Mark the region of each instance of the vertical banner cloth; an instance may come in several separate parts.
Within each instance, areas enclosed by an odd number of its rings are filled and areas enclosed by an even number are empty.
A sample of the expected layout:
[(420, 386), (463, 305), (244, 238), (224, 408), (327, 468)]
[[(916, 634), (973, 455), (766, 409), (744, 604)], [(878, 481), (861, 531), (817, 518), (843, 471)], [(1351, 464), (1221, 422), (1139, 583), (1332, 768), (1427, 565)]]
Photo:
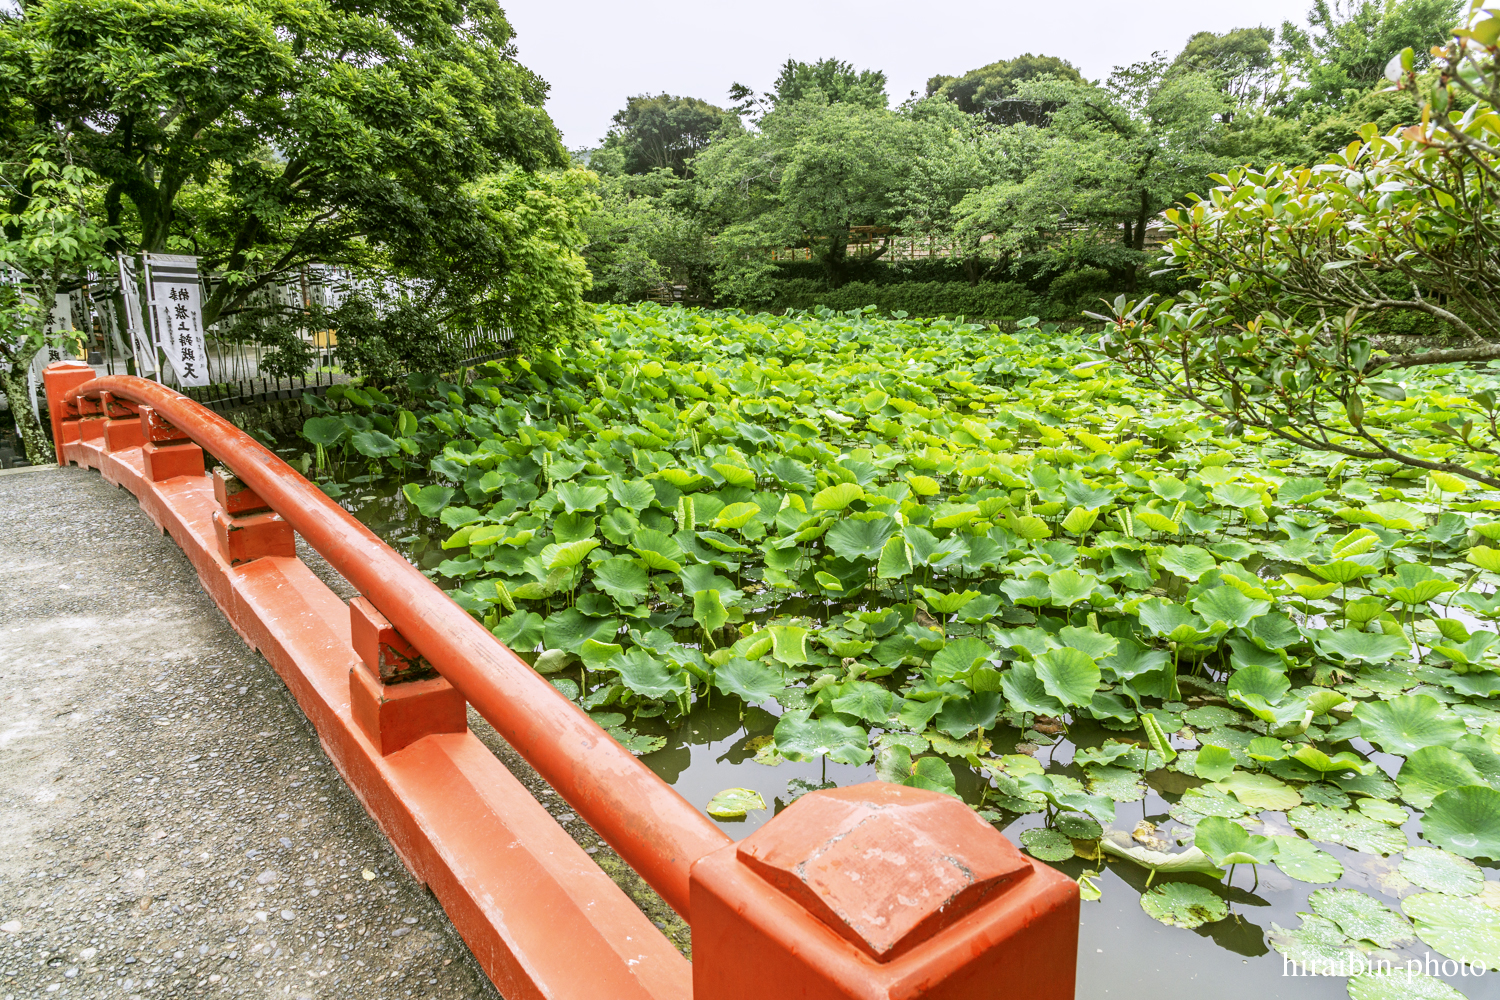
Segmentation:
[(142, 254), (147, 274), (148, 301), (151, 309), (153, 331), (156, 341), (183, 387), (210, 385), (207, 354), (201, 319), (201, 290), (195, 256), (152, 254)]
[(137, 375), (142, 377), (155, 374), (158, 366), (156, 351), (145, 331), (140, 302), (136, 263), (133, 257), (118, 253), (117, 260), (121, 289), (125, 306), (128, 335)]

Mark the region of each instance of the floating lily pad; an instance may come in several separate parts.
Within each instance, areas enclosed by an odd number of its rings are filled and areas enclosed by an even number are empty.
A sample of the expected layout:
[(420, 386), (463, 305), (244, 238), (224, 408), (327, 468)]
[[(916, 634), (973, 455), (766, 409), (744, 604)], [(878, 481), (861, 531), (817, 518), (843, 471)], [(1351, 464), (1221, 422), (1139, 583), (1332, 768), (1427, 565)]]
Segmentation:
[(1288, 961), (1298, 967), (1297, 974), (1338, 976), (1347, 975), (1364, 962), (1362, 953), (1333, 920), (1311, 913), (1299, 913), (1302, 923), (1298, 928), (1284, 928), (1273, 922), (1267, 938), (1272, 947)]
[(1472, 785), (1443, 792), (1435, 798), (1422, 818), (1422, 834), (1424, 838), (1457, 854), (1470, 858), (1486, 858), (1500, 860), (1500, 791), (1486, 786)]
[(1500, 969), (1500, 912), (1484, 905), (1477, 896), (1458, 896), (1429, 892), (1410, 896), (1402, 901), (1402, 909), (1413, 921), (1417, 935), (1423, 942), (1449, 958), (1493, 970)]
[(1484, 872), (1471, 861), (1438, 848), (1414, 847), (1407, 851), (1398, 869), (1399, 873), (1410, 882), (1425, 889), (1460, 896), (1476, 895), (1484, 885)]
[(1398, 967), (1387, 971), (1361, 973), (1350, 978), (1347, 987), (1350, 1000), (1467, 1000), (1466, 996), (1442, 980), (1422, 973)]
[(1143, 798), (1146, 790), (1137, 771), (1108, 765), (1091, 767), (1085, 770), (1088, 788), (1091, 793), (1109, 798), (1118, 802), (1134, 802)]
[(1405, 810), (1394, 804), (1380, 799), (1369, 798), (1359, 800), (1358, 809), (1361, 814), (1392, 826), (1398, 827), (1404, 825), (1411, 815)]
[(1297, 791), (1270, 775), (1238, 772), (1214, 784), (1216, 788), (1233, 794), (1239, 801), (1252, 808), (1284, 811), (1300, 805), (1302, 800)]
[(1315, 913), (1334, 922), (1352, 940), (1370, 942), (1385, 949), (1410, 940), (1413, 936), (1411, 925), (1404, 917), (1365, 893), (1350, 889), (1318, 889), (1311, 894), (1309, 902)]
[(1020, 838), (1027, 851), (1040, 860), (1054, 862), (1067, 860), (1075, 856), (1071, 840), (1065, 834), (1055, 830), (1044, 828), (1032, 828), (1022, 832)]
[(1292, 825), (1312, 839), (1328, 843), (1339, 844), (1370, 853), (1389, 855), (1403, 852), (1409, 846), (1404, 831), (1360, 814), (1314, 805), (1302, 805), (1288, 811), (1288, 818)]
[(1167, 882), (1156, 886), (1141, 896), (1141, 907), (1148, 915), (1167, 925), (1190, 929), (1228, 917), (1228, 907), (1221, 897), (1204, 887), (1185, 882)]
[(749, 811), (766, 809), (766, 805), (760, 793), (752, 789), (735, 787), (722, 790), (712, 797), (706, 807), (708, 814), (720, 819), (743, 818)]
[(1062, 813), (1056, 819), (1056, 828), (1066, 836), (1074, 840), (1096, 840), (1102, 835), (1102, 826), (1092, 817), (1078, 813)]
[(1329, 884), (1337, 882), (1342, 876), (1344, 871), (1342, 863), (1336, 858), (1307, 841), (1295, 836), (1283, 835), (1272, 838), (1277, 846), (1273, 861), (1282, 872), (1299, 881), (1315, 884)]

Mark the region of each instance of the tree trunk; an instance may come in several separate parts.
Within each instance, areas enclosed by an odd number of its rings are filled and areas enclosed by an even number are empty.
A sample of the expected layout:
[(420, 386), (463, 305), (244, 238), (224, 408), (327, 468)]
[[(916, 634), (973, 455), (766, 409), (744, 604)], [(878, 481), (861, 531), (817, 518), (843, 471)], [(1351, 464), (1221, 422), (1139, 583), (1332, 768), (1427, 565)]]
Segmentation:
[(1131, 220), (1125, 220), (1123, 224), (1123, 244), (1129, 247), (1134, 247), (1134, 242), (1132, 224)]
[(33, 465), (46, 465), (55, 460), (55, 455), (36, 417), (32, 411), (27, 385), (26, 369), (29, 365), (29, 358), (27, 365), (18, 364), (0, 373), (0, 384), (10, 405), (10, 410), (21, 438), (27, 459)]

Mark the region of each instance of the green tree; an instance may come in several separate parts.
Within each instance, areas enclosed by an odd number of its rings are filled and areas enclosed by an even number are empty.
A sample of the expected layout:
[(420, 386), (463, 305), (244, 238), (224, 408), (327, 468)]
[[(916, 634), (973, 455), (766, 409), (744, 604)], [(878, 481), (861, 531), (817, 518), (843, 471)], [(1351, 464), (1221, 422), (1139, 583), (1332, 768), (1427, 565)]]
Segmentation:
[[(515, 60), (512, 29), (493, 0), (466, 0), (425, 7), (382, 1), (354, 6), (315, 0), (290, 5), (268, 0), (34, 0), (0, 22), (0, 135), (10, 146), (31, 144), (41, 130), (65, 130), (75, 158), (102, 178), (104, 220), (123, 234), (111, 249), (190, 250), (230, 280), (217, 285), (203, 306), (205, 323), (238, 308), (257, 287), (311, 260), (360, 267), (388, 256), (416, 264), (435, 227), (480, 225), (489, 216), (470, 182), (513, 164), (531, 171), (566, 162), (554, 127), (542, 109), (546, 84)], [(441, 272), (417, 275), (442, 281)]]
[(1385, 67), (1392, 56), (1406, 48), (1413, 48), (1418, 69), (1428, 65), (1430, 47), (1444, 45), (1460, 18), (1464, 0), (1315, 0), (1308, 14), (1309, 28), (1305, 30), (1290, 22), (1282, 24), (1281, 39), (1287, 59), (1304, 84), (1292, 95), (1288, 110), (1298, 115), (1311, 108), (1335, 108), (1350, 105), (1382, 82)]
[(827, 58), (811, 63), (788, 59), (781, 69), (770, 93), (757, 96), (750, 88), (738, 83), (732, 84), (730, 98), (738, 103), (735, 110), (758, 119), (771, 110), (801, 101), (814, 100), (823, 103), (849, 103), (872, 109), (885, 109), (889, 102), (886, 87), (887, 80), (884, 71), (870, 70), (856, 71), (851, 64), (837, 59)]
[(27, 370), (44, 344), (44, 336), (56, 295), (66, 280), (103, 263), (103, 248), (112, 231), (81, 211), (88, 190), (97, 180), (86, 168), (56, 162), (47, 149), (38, 149), (28, 162), (0, 162), (0, 265), (20, 274), (21, 284), (0, 280), (0, 379), (29, 462), (38, 465), (48, 462), (49, 445), (30, 407)]
[(582, 250), (594, 282), (589, 298), (604, 302), (637, 302), (668, 284), (684, 284), (688, 299), (702, 301), (712, 297), (712, 273), (715, 259), (710, 232), (699, 214), (692, 210), (692, 186), (664, 168), (644, 175), (605, 175), (600, 186), (601, 207), (583, 222), (589, 239)]
[[(1260, 428), (1302, 446), (1368, 459), (1391, 460), (1500, 487), (1500, 398), (1490, 389), (1466, 387), (1459, 368), (1451, 396), (1410, 401), (1397, 417), (1367, 413), (1376, 399), (1406, 400), (1401, 373), (1416, 366), (1457, 365), (1500, 360), (1500, 282), (1492, 268), (1500, 222), (1500, 116), (1500, 12), (1483, 11), (1443, 52), (1419, 122), (1382, 134), (1375, 124), (1366, 124), (1358, 141), (1317, 167), (1229, 171), (1197, 202), (1168, 214), (1176, 232), (1166, 261), (1202, 284), (1180, 302), (1116, 302), (1108, 348), (1127, 368), (1172, 395), (1193, 401), (1235, 425)], [(1459, 334), (1463, 346), (1387, 354), (1378, 351), (1369, 333), (1391, 315), (1414, 317), (1430, 332)], [(1394, 68), (1403, 88), (1420, 93), (1426, 79), (1414, 50), (1407, 49)]]
[(733, 113), (695, 98), (674, 96), (663, 93), (655, 96), (644, 95), (628, 98), (626, 107), (613, 116), (614, 125), (605, 141), (605, 150), (618, 151), (620, 158), (619, 170), (631, 174), (642, 174), (659, 169), (669, 169), (679, 177), (686, 176), (689, 159), (709, 143), (716, 133), (727, 125), (739, 125)]
[(1002, 60), (970, 71), (958, 77), (938, 75), (928, 79), (925, 96), (942, 98), (954, 102), (963, 112), (981, 116), (992, 123), (1006, 125), (1021, 123), (1042, 125), (1056, 105), (1050, 102), (1023, 97), (1019, 92), (1022, 85), (1030, 81), (1049, 78), (1081, 85), (1086, 81), (1070, 62), (1056, 57), (1027, 53), (1010, 60)]
[(1278, 62), (1275, 50), (1276, 31), (1263, 27), (1230, 30), (1222, 34), (1206, 31), (1194, 34), (1169, 66), (1168, 73), (1198, 73), (1210, 75), (1240, 106), (1277, 103), (1283, 98), (1288, 83), (1284, 69)]
[(1192, 72), (1167, 73), (1168, 62), (1160, 58), (1118, 69), (1102, 86), (1043, 79), (1021, 85), (1022, 98), (1055, 105), (1048, 127), (1036, 133), (1040, 148), (1031, 153), (1025, 174), (971, 192), (954, 211), (959, 227), (971, 232), (990, 233), (1019, 249), (1046, 239), (1060, 229), (1091, 226), (1112, 229), (1127, 248), (1142, 251), (1147, 226), (1163, 210), (1200, 185), (1207, 172), (1224, 165), (1217, 148), (1226, 130), (1223, 119), (1232, 102), (1210, 75)]
[(761, 120), (759, 130), (712, 144), (695, 159), (694, 171), (700, 183), (702, 204), (725, 230), (725, 247), (721, 252), (721, 269), (743, 272), (742, 262), (748, 255), (762, 261), (768, 249), (794, 245), (808, 247), (833, 288), (847, 280), (850, 226), (890, 225), (898, 219), (896, 195), (911, 167), (912, 120), (889, 110), (847, 101), (829, 103), (811, 99), (783, 103)]

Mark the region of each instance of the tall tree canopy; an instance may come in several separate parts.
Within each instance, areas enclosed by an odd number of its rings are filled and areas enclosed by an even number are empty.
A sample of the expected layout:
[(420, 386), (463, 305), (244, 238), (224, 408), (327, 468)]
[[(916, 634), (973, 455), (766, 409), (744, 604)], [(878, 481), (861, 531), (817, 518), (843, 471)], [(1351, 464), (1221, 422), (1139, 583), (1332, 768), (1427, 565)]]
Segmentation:
[(959, 77), (933, 76), (927, 83), (926, 94), (952, 100), (963, 112), (982, 116), (995, 124), (1043, 124), (1050, 108), (1019, 96), (1019, 88), (1028, 81), (1044, 78), (1053, 78), (1079, 84), (1084, 82), (1080, 73), (1070, 62), (1056, 57), (1027, 53), (1010, 60), (1002, 60), (970, 71)]
[(738, 125), (735, 114), (695, 98), (674, 96), (663, 93), (655, 96), (642, 95), (629, 98), (625, 108), (614, 115), (612, 128), (601, 151), (589, 163), (602, 172), (614, 168), (629, 174), (643, 174), (655, 169), (668, 169), (680, 177), (686, 175), (688, 161), (711, 140), (716, 132), (727, 125)]
[(1409, 47), (1415, 51), (1419, 69), (1430, 62), (1430, 48), (1447, 43), (1465, 5), (1462, 0), (1315, 0), (1308, 14), (1308, 30), (1286, 21), (1282, 27), (1282, 41), (1290, 61), (1303, 83), (1290, 103), (1293, 110), (1322, 107), (1340, 107), (1352, 103), (1382, 83), (1385, 66), (1393, 55)]
[(432, 252), (445, 239), (437, 231), (486, 225), (485, 196), (470, 184), (510, 164), (528, 171), (562, 165), (566, 160), (554, 126), (541, 107), (547, 87), (515, 59), (512, 29), (494, 0), (460, 0), (434, 5), (372, 0), (354, 5), (318, 0), (37, 0), (0, 19), (0, 137), (11, 153), (46, 138), (102, 179), (104, 220), (126, 234), (114, 249), (156, 251), (189, 247), (231, 280), (217, 286), (203, 308), (205, 323), (238, 306), (260, 282), (309, 261), (357, 266), (375, 259), (441, 282), (447, 262)]

